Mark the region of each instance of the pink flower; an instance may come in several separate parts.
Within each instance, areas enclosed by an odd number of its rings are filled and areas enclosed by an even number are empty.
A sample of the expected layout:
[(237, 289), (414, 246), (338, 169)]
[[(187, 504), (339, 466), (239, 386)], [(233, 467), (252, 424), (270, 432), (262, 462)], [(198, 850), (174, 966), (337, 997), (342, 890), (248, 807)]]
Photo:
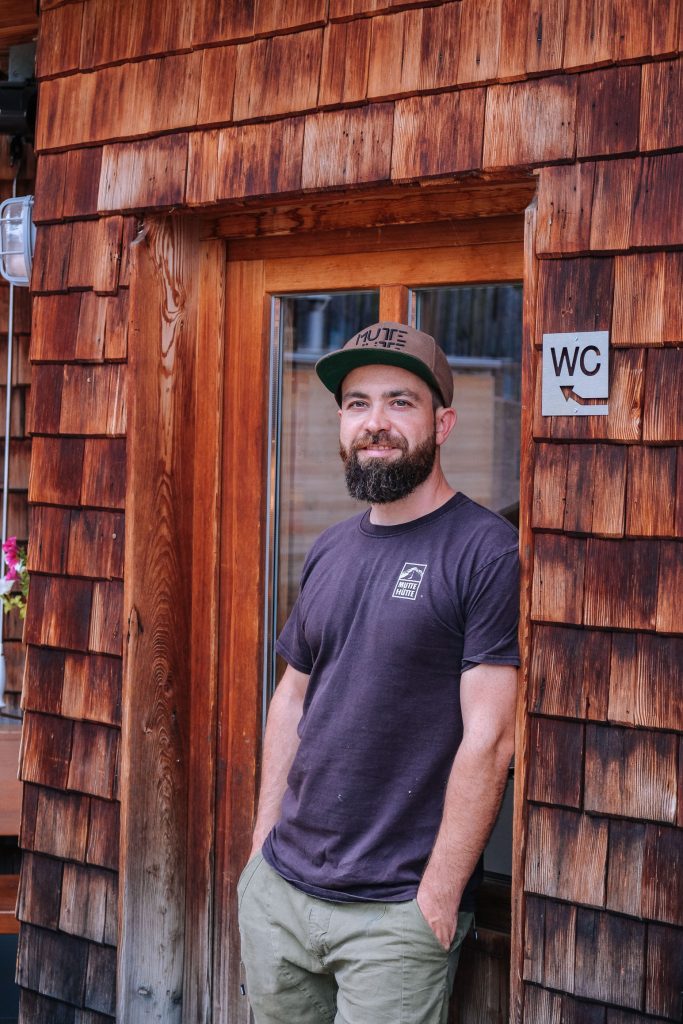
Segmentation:
[(4, 577), (6, 580), (10, 581), (19, 580), (19, 573), (15, 565), (11, 565)]
[(15, 566), (19, 559), (17, 540), (16, 536), (9, 537), (2, 547), (7, 565), (11, 568)]

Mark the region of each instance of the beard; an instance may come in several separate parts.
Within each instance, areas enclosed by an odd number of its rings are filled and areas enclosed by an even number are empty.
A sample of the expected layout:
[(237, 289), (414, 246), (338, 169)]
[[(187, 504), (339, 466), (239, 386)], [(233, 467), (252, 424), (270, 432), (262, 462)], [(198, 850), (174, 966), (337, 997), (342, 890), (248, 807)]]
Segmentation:
[[(434, 465), (436, 450), (435, 432), (410, 450), (404, 438), (381, 430), (378, 434), (364, 434), (354, 442), (349, 451), (340, 444), (340, 455), (344, 463), (346, 484), (349, 494), (355, 499), (372, 504), (385, 504), (405, 498), (427, 479)], [(381, 457), (373, 458), (360, 462), (357, 452), (372, 443), (389, 445), (401, 449), (402, 454), (398, 458), (390, 460)]]

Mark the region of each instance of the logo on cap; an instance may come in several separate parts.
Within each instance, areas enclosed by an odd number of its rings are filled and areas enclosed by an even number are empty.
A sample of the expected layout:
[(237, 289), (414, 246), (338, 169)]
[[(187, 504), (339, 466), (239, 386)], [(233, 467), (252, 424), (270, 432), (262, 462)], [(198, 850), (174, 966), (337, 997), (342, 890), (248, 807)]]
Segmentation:
[(355, 346), (365, 348), (372, 347), (390, 349), (403, 349), (407, 343), (406, 332), (399, 327), (379, 326), (375, 329), (370, 328), (358, 333), (355, 339)]

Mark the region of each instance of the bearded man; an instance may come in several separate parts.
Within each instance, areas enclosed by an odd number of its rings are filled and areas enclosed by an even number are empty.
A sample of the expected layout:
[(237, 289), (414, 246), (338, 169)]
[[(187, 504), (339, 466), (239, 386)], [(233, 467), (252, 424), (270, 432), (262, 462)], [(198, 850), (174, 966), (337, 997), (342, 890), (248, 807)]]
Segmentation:
[(276, 645), (288, 666), (271, 702), (265, 736), (261, 789), (251, 855), (237, 886), (247, 993), (258, 1024), (444, 1024), (461, 944), (472, 922), (475, 892), (482, 876), (482, 853), (497, 814), (513, 749), (517, 654), (518, 566), (516, 531), (504, 520), (453, 489), (442, 472), (439, 454), (455, 423), (452, 376), (446, 357), (433, 338), (406, 325), (382, 322), (361, 330), (343, 348), (320, 359), (315, 370), (339, 404), (340, 449), (350, 493), (371, 508), (325, 531), (315, 542), (304, 564), (299, 597)]

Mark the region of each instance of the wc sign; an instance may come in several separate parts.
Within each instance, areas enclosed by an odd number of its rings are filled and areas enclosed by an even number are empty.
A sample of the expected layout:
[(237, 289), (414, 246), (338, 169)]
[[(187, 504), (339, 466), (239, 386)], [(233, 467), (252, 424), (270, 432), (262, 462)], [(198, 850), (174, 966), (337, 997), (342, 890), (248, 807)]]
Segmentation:
[(594, 332), (543, 334), (542, 387), (542, 416), (583, 416), (596, 415), (603, 416), (608, 414), (609, 379), (609, 333), (605, 331)]

